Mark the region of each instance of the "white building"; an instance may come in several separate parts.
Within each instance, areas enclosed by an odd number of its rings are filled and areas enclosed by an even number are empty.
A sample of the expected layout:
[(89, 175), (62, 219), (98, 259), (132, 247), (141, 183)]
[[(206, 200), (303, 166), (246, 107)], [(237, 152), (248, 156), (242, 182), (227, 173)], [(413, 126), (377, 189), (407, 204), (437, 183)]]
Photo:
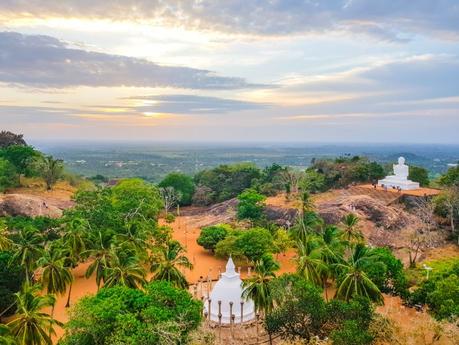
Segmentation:
[[(246, 322), (255, 319), (255, 310), (253, 300), (241, 298), (243, 290), (242, 285), (242, 281), (240, 278), (240, 274), (236, 272), (234, 262), (230, 256), (226, 266), (226, 272), (222, 273), (218, 281), (212, 290), (210, 296), (210, 321), (219, 322), (219, 313), (221, 313), (221, 324), (231, 324), (231, 312), (234, 316), (234, 323)], [(209, 314), (209, 300), (205, 300), (205, 311)]]

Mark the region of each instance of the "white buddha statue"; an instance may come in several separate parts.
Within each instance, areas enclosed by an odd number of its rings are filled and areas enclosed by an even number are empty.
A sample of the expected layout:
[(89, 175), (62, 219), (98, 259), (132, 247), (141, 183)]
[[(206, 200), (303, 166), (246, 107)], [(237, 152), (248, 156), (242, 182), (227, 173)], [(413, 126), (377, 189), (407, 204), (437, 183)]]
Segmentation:
[(390, 188), (394, 187), (399, 188), (403, 190), (411, 190), (420, 188), (419, 183), (408, 180), (409, 170), (409, 166), (405, 164), (405, 157), (398, 157), (398, 164), (394, 164), (393, 167), (394, 175), (390, 175), (383, 179), (378, 181), (378, 185), (383, 186)]

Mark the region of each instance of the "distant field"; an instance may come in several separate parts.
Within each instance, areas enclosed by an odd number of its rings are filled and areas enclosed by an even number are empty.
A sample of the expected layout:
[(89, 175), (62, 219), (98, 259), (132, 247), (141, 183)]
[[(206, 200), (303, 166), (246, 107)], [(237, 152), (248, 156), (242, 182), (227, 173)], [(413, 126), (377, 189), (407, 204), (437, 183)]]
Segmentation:
[(448, 163), (456, 163), (459, 159), (459, 146), (455, 145), (373, 145), (306, 144), (286, 145), (269, 144), (247, 145), (199, 144), (111, 143), (34, 143), (36, 147), (65, 160), (67, 168), (76, 173), (86, 176), (92, 176), (99, 174), (112, 178), (121, 177), (141, 177), (156, 183), (170, 171), (179, 171), (190, 174), (222, 164), (227, 164), (250, 161), (262, 167), (275, 163), (302, 168), (308, 167), (313, 158), (330, 158), (346, 155), (363, 155), (382, 163), (392, 163), (401, 155), (405, 156), (408, 163), (425, 167), (430, 171), (432, 177), (445, 171)]

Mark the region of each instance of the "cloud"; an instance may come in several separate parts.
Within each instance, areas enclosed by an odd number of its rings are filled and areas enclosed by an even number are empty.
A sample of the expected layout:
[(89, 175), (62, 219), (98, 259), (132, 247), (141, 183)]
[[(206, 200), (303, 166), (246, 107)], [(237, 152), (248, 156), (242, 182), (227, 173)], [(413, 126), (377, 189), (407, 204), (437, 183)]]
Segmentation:
[(268, 104), (236, 100), (214, 97), (210, 97), (191, 95), (156, 95), (151, 96), (130, 97), (130, 99), (144, 100), (148, 104), (134, 108), (138, 111), (145, 112), (163, 113), (184, 114), (221, 114), (231, 112), (249, 110), (262, 109), (268, 107)]
[(11, 17), (60, 17), (109, 19), (121, 21), (131, 20), (201, 29), (207, 29), (225, 32), (262, 35), (284, 35), (313, 32), (340, 31), (370, 35), (382, 40), (403, 41), (407, 39), (406, 34), (420, 33), (448, 38), (459, 39), (459, 7), (456, 0), (418, 0), (414, 1), (398, 0), (329, 0), (325, 1), (315, 0), (275, 0), (271, 1), (259, 0), (248, 1), (242, 0), (227, 0), (223, 1), (205, 0), (174, 0), (170, 1), (152, 0), (128, 0), (112, 2), (100, 1), (63, 0), (59, 1), (17, 0), (0, 2), (0, 14)]
[(218, 76), (210, 71), (185, 67), (175, 67), (158, 65), (147, 60), (117, 55), (106, 54), (69, 47), (66, 43), (50, 36), (36, 35), (27, 35), (11, 32), (0, 32), (0, 81), (7, 83), (48, 88), (57, 88), (77, 86), (124, 86), (147, 87), (169, 87), (191, 89), (211, 89), (215, 90), (236, 89), (258, 87), (259, 85), (249, 84), (244, 79)]

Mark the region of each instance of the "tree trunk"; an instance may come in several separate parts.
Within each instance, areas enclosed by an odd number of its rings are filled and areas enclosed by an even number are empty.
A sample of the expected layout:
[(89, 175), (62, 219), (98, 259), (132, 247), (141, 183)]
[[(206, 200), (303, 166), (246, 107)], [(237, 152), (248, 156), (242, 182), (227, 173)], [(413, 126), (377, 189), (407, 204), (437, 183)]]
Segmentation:
[(65, 306), (66, 308), (70, 307), (70, 300), (72, 288), (73, 283), (70, 283), (69, 291), (67, 301)]
[[(55, 304), (53, 304), (52, 307), (51, 314), (51, 318), (54, 319), (54, 314)], [(49, 334), (49, 338), (51, 338), (52, 334), (53, 327), (51, 326), (53, 325), (50, 325)]]

